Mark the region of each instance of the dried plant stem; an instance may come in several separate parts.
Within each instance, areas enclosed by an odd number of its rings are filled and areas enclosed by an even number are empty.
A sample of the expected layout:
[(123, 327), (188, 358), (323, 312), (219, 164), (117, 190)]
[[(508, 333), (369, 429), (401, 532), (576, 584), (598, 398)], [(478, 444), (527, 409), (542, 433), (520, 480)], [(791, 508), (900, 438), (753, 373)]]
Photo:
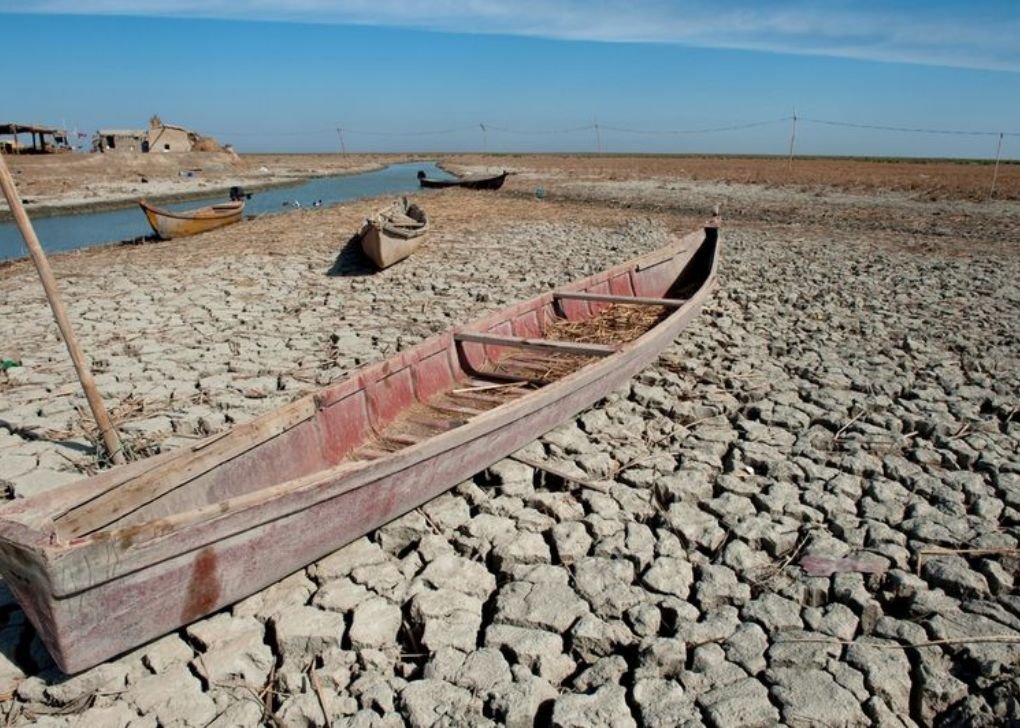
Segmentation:
[(314, 669), (313, 665), (309, 670), (309, 676), (325, 719), (326, 725), (331, 722), (330, 714), (328, 708), (327, 697), (324, 692), (322, 686)]
[(993, 635), (957, 638), (951, 638), (909, 643), (874, 643), (849, 640), (837, 640), (821, 638), (798, 638), (780, 641), (784, 643), (819, 643), (846, 646), (859, 645), (883, 649), (904, 649), (941, 646), (959, 644), (998, 643), (1020, 643), (1020, 635)]
[(508, 458), (522, 463), (560, 478), (566, 481), (573, 482), (593, 489), (602, 490), (597, 484), (589, 480), (566, 472), (544, 462), (525, 456), (517, 454), (511, 454)]

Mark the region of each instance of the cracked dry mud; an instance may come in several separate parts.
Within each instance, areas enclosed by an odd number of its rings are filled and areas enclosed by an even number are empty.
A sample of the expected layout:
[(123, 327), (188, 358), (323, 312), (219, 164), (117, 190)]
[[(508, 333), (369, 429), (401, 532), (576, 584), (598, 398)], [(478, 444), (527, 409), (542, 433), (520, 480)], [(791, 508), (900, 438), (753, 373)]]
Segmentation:
[[(139, 455), (176, 447), (269, 410), (431, 334), (664, 244), (671, 232), (695, 228), (715, 201), (724, 205), (721, 286), (699, 317), (657, 361), (612, 395), (524, 448), (525, 459), (550, 463), (550, 472), (508, 458), (418, 509), (228, 609), (76, 676), (59, 674), (9, 595), (0, 596), (0, 680), (6, 724), (49, 726), (485, 726), (1001, 725), (1017, 720), (1020, 695), (1020, 451), (1020, 206), (821, 190), (825, 194), (664, 176), (642, 181), (568, 177), (524, 162), (507, 188), (494, 196), (455, 191), (420, 196), (436, 227), (426, 246), (406, 262), (376, 275), (344, 244), (377, 200), (261, 218), (190, 240), (53, 257), (78, 335), (127, 442)], [(31, 267), (20, 262), (2, 270), (4, 353), (23, 363), (0, 378), (0, 478), (16, 498), (80, 477), (95, 467), (85, 407)]]

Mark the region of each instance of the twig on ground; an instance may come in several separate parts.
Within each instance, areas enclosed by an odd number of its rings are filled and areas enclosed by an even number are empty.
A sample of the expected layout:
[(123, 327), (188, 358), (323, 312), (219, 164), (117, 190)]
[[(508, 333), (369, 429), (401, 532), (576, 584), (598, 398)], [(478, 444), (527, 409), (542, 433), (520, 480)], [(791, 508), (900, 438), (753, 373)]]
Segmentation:
[(309, 668), (309, 677), (317, 697), (327, 725), (331, 723), (331, 719), (328, 707), (327, 697), (322, 687), (314, 668), (314, 662)]
[(595, 482), (579, 476), (568, 473), (542, 461), (518, 454), (512, 454), (507, 457), (509, 458), (543, 471), (567, 481), (597, 490), (605, 490)]
[(863, 410), (855, 415), (838, 430), (833, 437), (833, 441), (838, 442), (842, 442), (842, 437), (849, 428), (866, 414), (866, 410)]

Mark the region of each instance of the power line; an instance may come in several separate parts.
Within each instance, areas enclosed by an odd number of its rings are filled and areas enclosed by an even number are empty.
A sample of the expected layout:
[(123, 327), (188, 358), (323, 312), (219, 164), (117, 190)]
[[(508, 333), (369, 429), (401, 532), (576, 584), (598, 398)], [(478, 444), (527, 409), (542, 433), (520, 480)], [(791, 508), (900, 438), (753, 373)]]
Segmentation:
[(344, 132), (372, 136), (422, 136), (441, 135), (468, 132), (473, 132), (476, 128), (474, 124), (469, 126), (437, 130), (413, 131), (372, 131), (353, 129), (343, 127)]
[(782, 118), (765, 121), (754, 122), (738, 125), (695, 129), (652, 131), (654, 130), (642, 130), (602, 125), (601, 128), (614, 131), (627, 133), (647, 135), (681, 135), (709, 133), (740, 130), (771, 125), (788, 121), (790, 117), (782, 117)]
[[(956, 130), (892, 126), (876, 124), (848, 122), (797, 116), (797, 121), (822, 125), (896, 132), (963, 136), (1012, 137), (1020, 136), (1020, 132), (973, 130)], [(598, 124), (599, 129), (621, 133), (650, 136), (679, 136), (736, 131), (774, 125), (791, 121), (792, 117), (786, 116), (780, 118), (732, 125), (687, 129), (671, 129), (655, 130)], [(476, 131), (479, 125), (472, 125), (433, 130), (399, 131), (389, 131), (343, 128), (344, 134), (390, 137), (425, 136), (437, 136)], [(223, 137), (231, 136), (248, 137), (288, 137), (336, 134), (336, 127), (295, 131), (212, 131), (208, 134)], [(588, 132), (596, 128), (592, 123), (570, 127), (543, 129), (522, 129), (482, 123), (484, 131), (523, 135), (544, 135)]]
[(949, 130), (939, 129), (898, 127), (868, 124), (845, 122), (797, 117), (802, 121), (825, 125), (868, 129), (900, 132), (968, 136), (1020, 136), (1020, 132), (978, 131)]
[(526, 135), (555, 134), (571, 133), (591, 130), (595, 127), (591, 124), (575, 127), (546, 130), (525, 130), (502, 127), (485, 124), (485, 129), (507, 133)]

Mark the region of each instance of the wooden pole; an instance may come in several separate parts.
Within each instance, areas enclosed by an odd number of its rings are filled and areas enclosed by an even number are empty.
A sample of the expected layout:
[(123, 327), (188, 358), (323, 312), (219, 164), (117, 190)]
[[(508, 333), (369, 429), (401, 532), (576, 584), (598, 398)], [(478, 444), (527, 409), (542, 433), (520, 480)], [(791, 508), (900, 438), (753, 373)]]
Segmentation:
[(65, 308), (58, 291), (57, 283), (19, 196), (13, 178), (1, 153), (0, 156), (0, 185), (41, 279), (47, 297), (62, 337), (68, 350), (110, 458), (116, 465), (126, 462), (118, 435), (110, 420), (82, 352), (77, 343)]
[(597, 117), (593, 114), (593, 124), (596, 136), (598, 154), (602, 154), (602, 145), (599, 126), (597, 121)]
[(344, 156), (346, 156), (346, 150), (342, 131), (342, 127), (337, 127), (336, 132), (337, 130), (338, 138), (340, 143), (341, 153)]
[(997, 178), (1001, 156), (1001, 150), (1004, 133), (1000, 132), (998, 139), (997, 150), (993, 175), (993, 179), (991, 184), (990, 197), (994, 197), (996, 188)]
[(483, 153), (487, 153), (487, 131), (484, 123), (480, 123), (479, 125), (481, 129), (483, 140)]
[(794, 110), (792, 118), (792, 128), (789, 147), (788, 170), (792, 171), (792, 166), (796, 133), (797, 118), (795, 110)]

